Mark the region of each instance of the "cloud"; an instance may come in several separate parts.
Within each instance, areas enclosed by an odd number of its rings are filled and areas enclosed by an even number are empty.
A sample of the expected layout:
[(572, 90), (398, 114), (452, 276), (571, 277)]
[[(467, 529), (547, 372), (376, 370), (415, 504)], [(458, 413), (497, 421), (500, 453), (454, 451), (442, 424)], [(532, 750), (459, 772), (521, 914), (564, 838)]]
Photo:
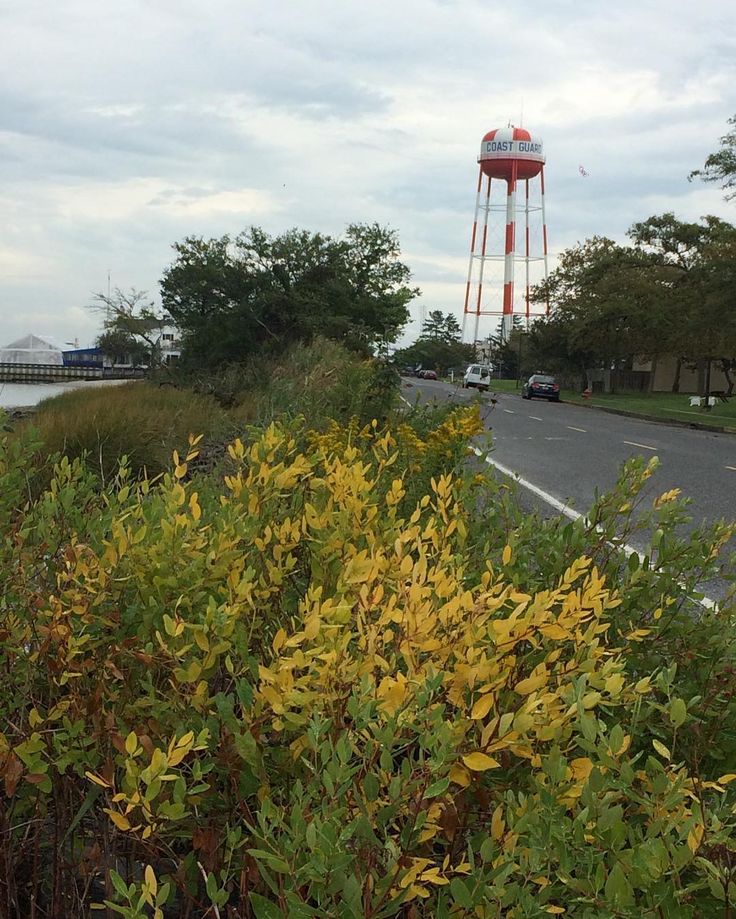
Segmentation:
[(484, 0), (414, 0), (349, 5), (332, 0), (267, 4), (253, 0), (216, 0), (207, 6), (193, 0), (127, 0), (103, 5), (77, 0), (51, 6), (44, 0), (0, 7), (5, 52), (0, 62), (0, 341), (33, 331), (91, 341), (98, 320), (84, 308), (92, 290), (103, 288), (110, 268), (115, 284), (157, 292), (157, 282), (171, 257), (170, 243), (189, 234), (221, 236), (257, 222), (273, 233), (296, 225), (338, 234), (351, 220), (380, 221), (396, 228), (427, 307), (461, 311), (481, 135), (488, 129), (521, 118), (544, 138), (548, 162), (548, 221), (552, 252), (599, 232), (622, 240), (630, 223), (666, 209), (690, 218), (709, 211), (734, 217), (715, 188), (685, 181), (716, 145), (731, 112), (736, 60), (731, 3), (723, 0), (607, 4), (529, 1), (515, 5), (490, 5)]

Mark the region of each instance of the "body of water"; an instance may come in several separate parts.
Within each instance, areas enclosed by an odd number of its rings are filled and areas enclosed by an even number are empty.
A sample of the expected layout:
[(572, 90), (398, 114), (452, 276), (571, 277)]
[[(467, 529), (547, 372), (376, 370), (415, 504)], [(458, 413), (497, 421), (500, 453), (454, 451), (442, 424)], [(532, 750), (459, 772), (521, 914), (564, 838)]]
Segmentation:
[(119, 385), (130, 381), (124, 380), (97, 380), (83, 381), (79, 380), (62, 383), (42, 383), (28, 384), (0, 383), (0, 408), (8, 409), (22, 407), (34, 406), (43, 400), (76, 389), (94, 386), (102, 386)]

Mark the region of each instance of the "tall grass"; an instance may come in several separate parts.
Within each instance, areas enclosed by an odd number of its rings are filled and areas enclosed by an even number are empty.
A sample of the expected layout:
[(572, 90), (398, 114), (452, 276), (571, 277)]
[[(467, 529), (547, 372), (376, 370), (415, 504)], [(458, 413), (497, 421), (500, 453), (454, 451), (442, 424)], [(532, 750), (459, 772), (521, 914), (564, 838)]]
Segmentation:
[(103, 483), (115, 475), (121, 456), (127, 456), (132, 473), (154, 476), (169, 467), (173, 450), (186, 453), (189, 434), (204, 434), (205, 440), (226, 439), (231, 431), (231, 423), (227, 414), (211, 396), (147, 383), (131, 383), (112, 387), (97, 387), (69, 392), (43, 401), (32, 419), (24, 423), (21, 436), (37, 436), (46, 455), (63, 454), (70, 458), (85, 457), (88, 466), (96, 471)]

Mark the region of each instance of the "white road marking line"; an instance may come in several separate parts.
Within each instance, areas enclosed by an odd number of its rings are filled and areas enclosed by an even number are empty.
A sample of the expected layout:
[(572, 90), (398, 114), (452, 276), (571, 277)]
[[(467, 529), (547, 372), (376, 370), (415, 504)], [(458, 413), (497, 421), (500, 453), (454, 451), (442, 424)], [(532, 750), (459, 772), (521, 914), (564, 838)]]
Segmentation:
[[(573, 521), (584, 519), (584, 516), (547, 492), (527, 480), (511, 469), (492, 458), (477, 447), (473, 446), (471, 450), (479, 457), (483, 458), (486, 463), (496, 469), (502, 474), (513, 479), (520, 485), (547, 503), (554, 509)], [(645, 556), (633, 547), (627, 544), (616, 544), (623, 551), (627, 558), (632, 554), (637, 556), (641, 562)], [(697, 602), (705, 608), (710, 609), (717, 608), (717, 602), (705, 595)]]
[(535, 416), (527, 416), (532, 420), (543, 421), (543, 419), (539, 417)]
[(573, 426), (567, 426), (568, 428), (569, 429), (583, 433), (587, 433), (587, 431), (588, 430)]
[(732, 466), (726, 465), (725, 468), (734, 471), (736, 471), (736, 466)]
[(515, 414), (515, 412), (511, 410), (506, 409), (502, 410), (506, 413), (511, 414)]
[(640, 443), (627, 441), (623, 441), (623, 443), (632, 446), (646, 449), (655, 451), (659, 448), (649, 445), (642, 444)]

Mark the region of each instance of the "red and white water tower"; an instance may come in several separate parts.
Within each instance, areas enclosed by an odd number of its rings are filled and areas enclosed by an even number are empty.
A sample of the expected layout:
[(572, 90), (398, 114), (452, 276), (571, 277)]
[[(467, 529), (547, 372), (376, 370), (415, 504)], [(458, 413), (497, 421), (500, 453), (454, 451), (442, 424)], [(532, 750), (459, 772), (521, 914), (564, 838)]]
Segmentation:
[[(502, 334), (507, 338), (513, 325), (513, 316), (522, 316), (528, 325), (531, 318), (548, 312), (548, 307), (533, 310), (529, 300), (530, 285), (548, 276), (548, 251), (545, 209), (544, 158), (542, 140), (523, 128), (510, 125), (505, 128), (492, 130), (483, 137), (480, 149), (477, 194), (463, 316), (463, 339), (469, 316), (473, 322), (473, 343), (477, 342), (480, 316), (502, 316)], [(517, 264), (524, 267), (524, 292), (520, 297), (516, 281)], [(517, 225), (519, 218), (523, 218), (524, 236), (522, 245), (518, 246)], [(488, 277), (503, 263), (502, 290), (499, 277)], [(524, 195), (517, 206), (517, 190), (520, 184)], [(505, 200), (491, 193), (500, 186)], [(500, 232), (505, 215), (505, 234)]]

